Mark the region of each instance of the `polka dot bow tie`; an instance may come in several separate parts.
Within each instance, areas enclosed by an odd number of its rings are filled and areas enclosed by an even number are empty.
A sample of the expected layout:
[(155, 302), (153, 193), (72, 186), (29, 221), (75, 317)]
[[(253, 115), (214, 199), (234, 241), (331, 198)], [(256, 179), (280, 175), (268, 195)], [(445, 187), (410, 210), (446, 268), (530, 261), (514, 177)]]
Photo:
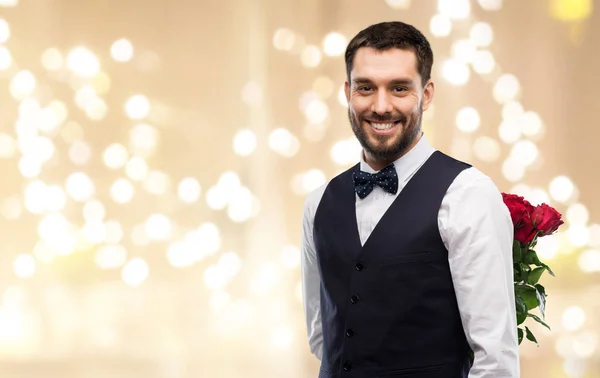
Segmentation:
[(353, 174), (353, 178), (356, 192), (361, 199), (365, 198), (374, 189), (374, 185), (378, 185), (386, 191), (392, 194), (396, 194), (398, 187), (398, 177), (394, 165), (390, 164), (389, 166), (374, 174), (361, 171), (355, 171)]

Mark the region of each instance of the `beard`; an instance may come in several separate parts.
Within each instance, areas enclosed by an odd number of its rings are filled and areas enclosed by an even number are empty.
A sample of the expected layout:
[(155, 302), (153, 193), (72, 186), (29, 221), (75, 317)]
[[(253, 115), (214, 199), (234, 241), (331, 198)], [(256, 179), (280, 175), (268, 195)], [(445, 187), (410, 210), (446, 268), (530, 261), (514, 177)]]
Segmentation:
[[(373, 121), (385, 123), (394, 120), (398, 120), (398, 125), (402, 130), (401, 134), (396, 136), (373, 136), (379, 141), (374, 141), (368, 134), (365, 126), (366, 122), (363, 116), (353, 114), (350, 108), (348, 110), (348, 115), (354, 134), (365, 151), (377, 160), (388, 161), (392, 161), (403, 155), (408, 149), (416, 138), (420, 135), (423, 110), (421, 104), (419, 104), (417, 112), (413, 113), (410, 122), (407, 123), (407, 117), (401, 113), (391, 114), (388, 116), (381, 116), (373, 113), (369, 114), (367, 118)], [(396, 138), (391, 143), (387, 143), (387, 138)]]

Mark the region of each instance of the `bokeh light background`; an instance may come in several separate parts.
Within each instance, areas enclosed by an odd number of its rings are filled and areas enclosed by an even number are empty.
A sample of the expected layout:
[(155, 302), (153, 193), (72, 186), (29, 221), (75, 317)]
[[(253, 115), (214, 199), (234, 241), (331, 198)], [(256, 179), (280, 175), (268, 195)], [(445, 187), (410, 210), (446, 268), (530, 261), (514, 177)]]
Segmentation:
[(526, 342), (521, 347), (523, 377), (600, 377), (600, 225), (598, 129), (600, 17), (593, 0), (424, 0), (325, 0), (77, 1), (73, 0), (0, 0), (0, 376), (9, 378), (68, 377), (80, 378), (315, 377), (319, 362), (308, 352), (300, 292), (299, 245), (303, 196), (355, 162), (359, 148), (351, 133), (341, 90), (344, 78), (343, 52), (350, 37), (369, 24), (385, 20), (404, 20), (417, 26), (430, 38), (435, 54), (433, 78), (437, 83), (434, 107), (425, 114), (424, 127), (433, 146), (477, 166), (496, 180), (500, 189), (526, 195), (533, 203), (548, 202), (565, 214), (563, 231), (540, 242), (539, 253), (558, 275), (541, 279), (548, 292), (547, 320), (552, 331), (531, 324), (541, 346)]

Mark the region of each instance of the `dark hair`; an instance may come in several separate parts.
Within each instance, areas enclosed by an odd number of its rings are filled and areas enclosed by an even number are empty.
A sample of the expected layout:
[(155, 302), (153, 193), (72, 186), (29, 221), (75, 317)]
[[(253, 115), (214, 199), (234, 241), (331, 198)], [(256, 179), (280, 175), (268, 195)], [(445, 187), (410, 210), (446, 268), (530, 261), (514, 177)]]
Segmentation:
[(382, 51), (395, 48), (412, 51), (416, 55), (417, 61), (417, 70), (421, 77), (423, 86), (430, 79), (432, 64), (433, 66), (433, 54), (429, 42), (421, 32), (411, 25), (398, 21), (393, 22), (384, 22), (372, 25), (361, 31), (350, 41), (346, 49), (345, 56), (345, 61), (348, 80), (350, 83), (350, 74), (352, 70), (355, 56), (359, 48), (364, 47), (370, 47)]

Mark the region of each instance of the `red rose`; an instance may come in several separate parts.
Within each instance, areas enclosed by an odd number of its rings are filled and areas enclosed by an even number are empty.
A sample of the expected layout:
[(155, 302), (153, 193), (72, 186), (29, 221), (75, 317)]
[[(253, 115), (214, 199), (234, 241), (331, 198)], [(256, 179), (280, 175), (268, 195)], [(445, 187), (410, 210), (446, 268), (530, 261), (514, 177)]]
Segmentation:
[(515, 240), (519, 241), (520, 243), (524, 245), (529, 243), (533, 240), (536, 235), (537, 231), (533, 224), (530, 214), (526, 211), (524, 214), (524, 216), (517, 227), (515, 228), (514, 235)]
[(505, 204), (508, 208), (510, 213), (513, 224), (516, 228), (520, 227), (525, 221), (526, 216), (530, 220), (529, 216), (533, 213), (534, 207), (526, 200), (523, 197), (513, 194), (502, 193), (503, 200)]
[(540, 236), (543, 236), (551, 234), (554, 232), (564, 223), (561, 219), (561, 213), (552, 207), (544, 203), (535, 207), (532, 217), (533, 223), (536, 229), (540, 231)]

